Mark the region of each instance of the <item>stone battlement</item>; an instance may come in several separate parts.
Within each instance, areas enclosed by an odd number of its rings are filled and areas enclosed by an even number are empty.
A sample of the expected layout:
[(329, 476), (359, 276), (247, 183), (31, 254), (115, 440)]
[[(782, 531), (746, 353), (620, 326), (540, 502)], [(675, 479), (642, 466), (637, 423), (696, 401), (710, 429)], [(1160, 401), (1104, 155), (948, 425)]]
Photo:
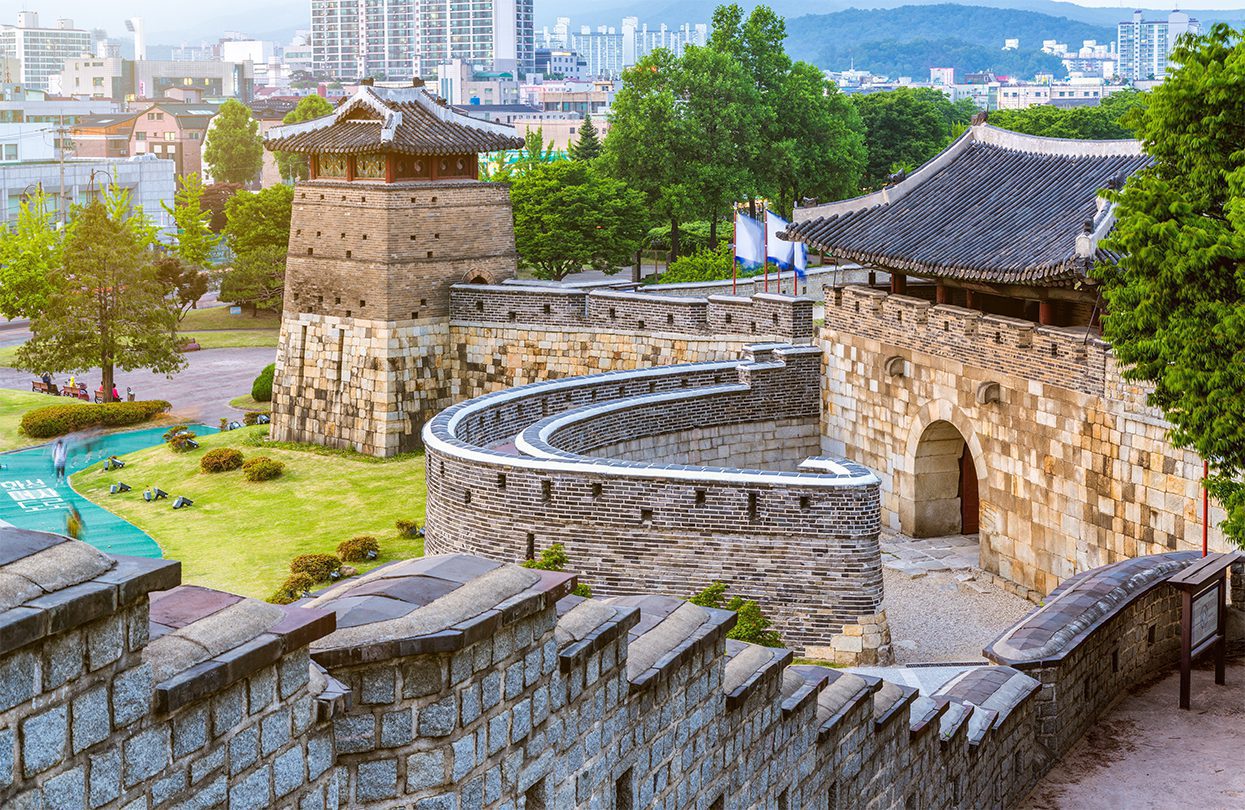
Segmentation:
[(660, 295), (646, 292), (514, 284), (484, 285), (459, 284), (450, 289), (450, 319), (459, 323), (513, 324), (571, 330), (598, 330), (614, 332), (664, 332), (699, 335), (740, 334), (755, 339), (768, 339), (805, 344), (813, 339), (812, 299), (761, 292), (748, 298), (714, 295), (708, 297)]
[(177, 810), (370, 807), (460, 808), (701, 807), (1009, 806), (1016, 803), (1117, 695), (1175, 663), (1180, 608), (1165, 580), (1190, 562), (1187, 554), (1137, 559), (1074, 579), (987, 650), (1000, 664), (969, 669), (929, 696), (877, 678), (792, 662), (792, 652), (728, 640), (735, 614), (654, 595), (585, 599), (568, 595), (575, 575), (531, 570), (468, 555), (435, 556), (386, 565), (284, 608), (203, 588), (178, 585), (180, 568), (174, 561), (111, 557), (67, 538), (5, 528), (0, 532), (0, 805), (8, 807)]
[(668, 366), (538, 383), (470, 400), (435, 417), (423, 432), (428, 461), (427, 549), (437, 552), (470, 552), (509, 561), (526, 559), (553, 542), (563, 543), (573, 564), (599, 592), (611, 595), (653, 590), (683, 597), (721, 578), (765, 605), (795, 649), (830, 644), (831, 636), (858, 616), (878, 613), (881, 597), (877, 478), (859, 465), (831, 461), (822, 472), (799, 471), (799, 463), (820, 453), (817, 429), (821, 353), (815, 348), (755, 343), (743, 361)]

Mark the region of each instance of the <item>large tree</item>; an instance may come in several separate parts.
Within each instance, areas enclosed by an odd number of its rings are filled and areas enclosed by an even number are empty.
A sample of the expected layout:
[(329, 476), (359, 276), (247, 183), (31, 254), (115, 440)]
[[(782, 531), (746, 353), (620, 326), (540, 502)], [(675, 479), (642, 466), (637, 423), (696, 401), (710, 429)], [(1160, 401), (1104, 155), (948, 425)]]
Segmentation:
[(239, 191), (226, 205), (227, 223), (224, 236), (234, 255), (234, 261), (221, 280), (221, 300), (251, 307), (253, 312), (263, 309), (279, 309), (283, 292), (285, 259), (287, 252), (292, 211), (293, 188), (282, 184), (256, 192)]
[(644, 200), (641, 194), (629, 189), (621, 182), (603, 175), (583, 161), (558, 161), (533, 167), (512, 180), (511, 199), (514, 213), (516, 248), (523, 265), (532, 268), (539, 278), (559, 280), (586, 267), (612, 273), (629, 262), (644, 233)]
[(50, 205), (49, 197), (40, 189), (21, 201), (15, 227), (10, 230), (0, 229), (0, 314), (7, 318), (24, 318), (40, 312), (54, 291), (50, 282), (50, 272), (60, 264), (63, 246), (63, 231), (57, 227), (55, 208)]
[(1122, 139), (1136, 137), (1131, 123), (1136, 120), (1137, 111), (1145, 107), (1147, 94), (1134, 90), (1127, 90), (1111, 94), (1098, 105), (1063, 108), (1050, 105), (1038, 105), (1018, 110), (1001, 110), (990, 113), (990, 123), (999, 127), (1028, 134), (1051, 137), (1098, 140), (1105, 139)]
[(235, 99), (228, 99), (219, 109), (208, 130), (203, 155), (215, 182), (249, 184), (257, 178), (262, 167), (263, 147), (257, 123), (247, 107)]
[(890, 174), (903, 170), (915, 169), (938, 153), (971, 119), (971, 112), (967, 106), (956, 106), (936, 89), (902, 87), (891, 91), (852, 96), (865, 126), (868, 158), (864, 182), (871, 187), (881, 186)]
[(568, 148), (568, 154), (571, 159), (578, 160), (592, 160), (599, 156), (601, 149), (601, 145), (596, 128), (590, 114), (586, 113), (579, 128), (578, 139)]
[(114, 384), (114, 371), (147, 368), (157, 373), (173, 374), (185, 364), (176, 335), (177, 307), (165, 294), (167, 288), (156, 279), (152, 251), (153, 231), (139, 210), (130, 211), (127, 194), (113, 190), (107, 203), (95, 199), (77, 211), (68, 228), (62, 260), (50, 270), (49, 279), (54, 293), (48, 297), (42, 309), (31, 316), (32, 339), (17, 349), (17, 364), (30, 372), (73, 372), (100, 367), (105, 400), (109, 398)]
[(1172, 425), (1170, 436), (1175, 444), (1194, 449), (1211, 464), (1210, 490), (1229, 512), (1225, 529), (1238, 543), (1245, 544), (1245, 316), (1245, 104), (1245, 37), (1220, 23), (1202, 37), (1181, 41), (1171, 57), (1179, 65), (1152, 94), (1136, 128), (1154, 165), (1133, 175), (1116, 195), (1118, 222), (1106, 247), (1120, 256), (1117, 264), (1101, 264), (1097, 269), (1106, 305), (1105, 332), (1129, 379), (1152, 383), (1151, 403), (1161, 408)]
[[(323, 97), (314, 94), (305, 96), (282, 119), (283, 124), (300, 123), (333, 114), (333, 106)], [(301, 153), (279, 151), (274, 154), (282, 178), (289, 182), (306, 179), (310, 176), (308, 155)]]

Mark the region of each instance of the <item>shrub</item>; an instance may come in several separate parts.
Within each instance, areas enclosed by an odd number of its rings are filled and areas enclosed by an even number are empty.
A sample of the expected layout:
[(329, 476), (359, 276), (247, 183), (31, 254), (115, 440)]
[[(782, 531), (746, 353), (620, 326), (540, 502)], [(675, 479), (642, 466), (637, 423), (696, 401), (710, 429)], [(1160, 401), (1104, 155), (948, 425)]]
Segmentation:
[(306, 573), (293, 573), (285, 580), (269, 598), (269, 602), (277, 604), (289, 604), (299, 599), (305, 592), (309, 592), (317, 583)]
[(419, 527), (417, 522), (412, 520), (396, 520), (395, 527), (398, 531), (400, 536), (406, 538), (413, 538), (418, 536)]
[(284, 463), (266, 456), (255, 456), (243, 462), (242, 469), (245, 477), (248, 481), (257, 482), (274, 479), (282, 475), (284, 468)]
[(97, 404), (81, 403), (48, 406), (34, 409), (25, 413), (21, 419), (20, 428), (22, 433), (33, 438), (49, 438), (95, 427), (111, 427), (131, 425), (146, 421), (171, 407), (169, 402), (160, 400), (104, 403)]
[(352, 538), (341, 542), (337, 548), (337, 554), (340, 559), (349, 562), (361, 562), (373, 559), (380, 554), (379, 545), (375, 537), (365, 535)]
[(163, 439), (172, 451), (177, 452), (187, 452), (198, 447), (196, 440), (196, 434), (183, 424), (172, 427), (164, 434)]
[(270, 402), (272, 398), (273, 379), (275, 372), (275, 363), (266, 366), (253, 382), (251, 393), (252, 398), (258, 402)]
[(225, 447), (211, 450), (204, 454), (200, 462), (201, 471), (209, 473), (215, 473), (236, 470), (243, 466), (243, 454), (238, 449)]
[(260, 414), (259, 412), (247, 411), (243, 417), (243, 424), (247, 426), (252, 426), (256, 424)]
[(772, 628), (772, 621), (764, 615), (756, 601), (737, 596), (726, 599), (727, 583), (716, 581), (698, 593), (688, 598), (691, 603), (705, 607), (731, 610), (737, 614), (737, 622), (734, 628), (727, 634), (728, 638), (769, 647), (782, 647), (783, 643), (777, 631)]
[[(563, 543), (553, 543), (548, 548), (544, 549), (536, 559), (522, 561), (521, 566), (526, 568), (558, 572), (563, 572), (569, 561)], [(587, 598), (592, 596), (591, 588), (587, 583), (579, 582), (571, 592), (575, 595)]]
[(341, 568), (342, 562), (338, 557), (330, 554), (315, 553), (299, 555), (293, 558), (289, 565), (290, 571), (295, 574), (303, 573), (307, 575), (317, 582), (329, 580), (332, 574)]

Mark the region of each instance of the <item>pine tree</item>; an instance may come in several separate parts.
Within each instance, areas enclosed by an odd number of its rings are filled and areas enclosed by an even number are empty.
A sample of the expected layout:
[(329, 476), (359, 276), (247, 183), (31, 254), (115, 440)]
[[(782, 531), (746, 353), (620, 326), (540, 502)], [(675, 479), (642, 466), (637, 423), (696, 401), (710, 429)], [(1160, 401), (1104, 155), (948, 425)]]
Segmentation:
[(252, 117), (249, 109), (239, 101), (231, 99), (223, 104), (212, 121), (208, 131), (204, 151), (204, 159), (209, 166), (213, 180), (218, 183), (249, 183), (256, 179), (262, 167), (263, 147), (258, 128), (258, 122)]
[(580, 129), (578, 140), (569, 147), (569, 155), (572, 159), (586, 161), (595, 159), (601, 152), (601, 143), (595, 126), (590, 115), (585, 113)]

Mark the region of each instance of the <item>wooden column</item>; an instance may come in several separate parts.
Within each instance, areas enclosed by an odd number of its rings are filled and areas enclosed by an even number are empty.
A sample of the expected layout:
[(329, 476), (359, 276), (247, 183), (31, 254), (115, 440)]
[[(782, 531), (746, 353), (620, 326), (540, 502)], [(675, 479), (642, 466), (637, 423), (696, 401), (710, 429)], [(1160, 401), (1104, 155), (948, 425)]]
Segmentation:
[(971, 290), (965, 290), (965, 306), (968, 308), (974, 308), (976, 304), (974, 292)]
[(936, 285), (936, 304), (946, 304), (951, 303), (951, 291), (942, 281), (938, 281)]
[(897, 273), (891, 273), (891, 294), (902, 294), (906, 293), (906, 275)]
[(353, 155), (348, 155), (346, 163), (346, 181), (352, 181), (355, 179), (355, 159)]
[(385, 172), (385, 183), (391, 183), (395, 182), (396, 176), (396, 159), (394, 153), (386, 153)]
[(1038, 320), (1041, 325), (1054, 325), (1055, 319), (1055, 302), (1042, 299), (1039, 303), (1039, 316)]

